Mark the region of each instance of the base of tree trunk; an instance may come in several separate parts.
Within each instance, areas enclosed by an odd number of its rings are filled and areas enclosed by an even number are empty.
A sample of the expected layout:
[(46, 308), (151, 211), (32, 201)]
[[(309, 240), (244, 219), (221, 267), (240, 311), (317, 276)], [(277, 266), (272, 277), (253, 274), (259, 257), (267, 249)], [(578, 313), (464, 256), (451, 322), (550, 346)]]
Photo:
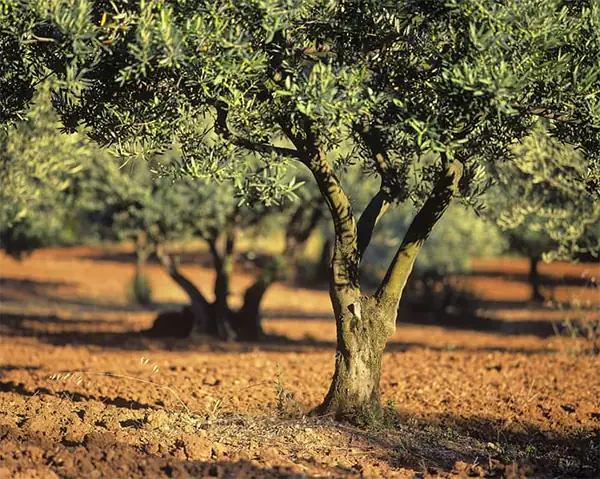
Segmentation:
[(383, 419), (383, 412), (380, 399), (380, 376), (382, 351), (365, 347), (346, 355), (337, 352), (336, 368), (329, 391), (322, 404), (315, 409), (314, 413), (320, 416), (330, 416), (336, 419), (350, 422), (359, 425), (370, 425), (378, 423)]
[(531, 297), (531, 301), (539, 303), (542, 303), (546, 301), (546, 298), (539, 292), (534, 292)]
[(340, 308), (341, 317), (337, 318), (338, 340), (335, 364), (335, 370), (329, 390), (323, 402), (314, 412), (319, 415), (326, 415), (361, 426), (381, 424), (384, 418), (384, 410), (381, 405), (380, 388), (380, 380), (383, 354), (387, 340), (394, 334), (397, 315), (395, 307), (381, 305), (373, 298), (362, 298), (359, 303), (352, 303), (348, 308)]
[(261, 319), (259, 303), (256, 304), (256, 307), (249, 307), (247, 303), (238, 312), (232, 312), (231, 319), (232, 324), (239, 341), (260, 341), (264, 339), (265, 335), (261, 323)]
[[(216, 308), (211, 307), (209, 311), (209, 323), (204, 331), (199, 332), (225, 340), (250, 341), (260, 341), (266, 338), (261, 326), (260, 317), (247, 314), (243, 311), (236, 312), (228, 310), (226, 314), (228, 319), (217, 318)], [(141, 333), (147, 336), (156, 338), (165, 337), (185, 338), (194, 335), (194, 316), (190, 307), (186, 306), (180, 311), (174, 311), (162, 312), (158, 314), (151, 328)], [(228, 328), (219, 327), (219, 322), (228, 321)]]
[(191, 336), (194, 325), (194, 317), (190, 307), (186, 306), (180, 311), (172, 311), (159, 313), (150, 329), (142, 331), (144, 335), (155, 338), (164, 337), (172, 337), (185, 338)]

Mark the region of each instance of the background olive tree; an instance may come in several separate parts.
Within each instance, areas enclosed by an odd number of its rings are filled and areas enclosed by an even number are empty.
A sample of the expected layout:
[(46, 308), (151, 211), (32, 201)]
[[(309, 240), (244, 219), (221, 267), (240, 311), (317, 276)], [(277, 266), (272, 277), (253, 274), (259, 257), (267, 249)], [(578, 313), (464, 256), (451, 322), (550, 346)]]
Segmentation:
[(86, 219), (81, 216), (80, 204), (82, 200), (79, 173), (90, 167), (93, 156), (103, 154), (82, 135), (66, 136), (60, 133), (60, 123), (50, 104), (48, 88), (44, 86), (33, 98), (31, 106), (21, 119), (0, 129), (0, 238), (0, 246), (7, 253), (17, 257), (45, 245), (67, 244), (91, 237), (84, 224)]
[[(306, 243), (320, 216), (318, 205), (311, 206), (309, 199), (301, 205), (286, 201), (268, 208), (260, 202), (250, 205), (239, 198), (231, 182), (214, 183), (186, 178), (157, 177), (151, 170), (163, 171), (173, 159), (152, 165), (141, 163), (122, 168), (117, 161), (97, 162), (88, 184), (90, 212), (94, 217), (103, 238), (134, 241), (136, 256), (136, 277), (142, 277), (144, 266), (150, 256), (156, 256), (167, 273), (188, 295), (196, 332), (213, 334), (226, 339), (257, 340), (264, 336), (261, 324), (261, 303), (269, 287), (283, 275), (287, 267), (294, 264)], [(230, 304), (230, 281), (239, 252), (238, 243), (242, 236), (246, 240), (259, 235), (276, 235), (279, 230), (284, 230), (283, 249), (277, 252), (260, 267), (255, 280), (244, 293), (242, 306), (236, 311)], [(207, 299), (205, 292), (180, 270), (178, 257), (171, 243), (202, 239), (208, 248), (215, 274), (211, 300)], [(176, 334), (179, 326), (172, 324), (173, 331), (163, 330), (162, 334)], [(181, 321), (191, 320), (183, 313)], [(311, 193), (299, 191), (303, 197)]]

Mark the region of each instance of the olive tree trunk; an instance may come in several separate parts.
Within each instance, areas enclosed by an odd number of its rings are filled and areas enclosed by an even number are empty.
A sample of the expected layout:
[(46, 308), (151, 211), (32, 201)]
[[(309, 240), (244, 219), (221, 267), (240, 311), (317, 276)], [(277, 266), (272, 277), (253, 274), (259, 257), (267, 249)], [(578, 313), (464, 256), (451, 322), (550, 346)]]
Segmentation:
[(348, 302), (356, 296), (351, 294), (345, 298), (341, 298), (342, 310), (336, 313), (337, 337), (337, 348), (335, 360), (335, 370), (329, 390), (322, 404), (316, 409), (319, 414), (330, 414), (339, 419), (348, 419), (360, 423), (370, 423), (379, 419), (381, 415), (380, 381), (383, 353), (388, 340), (394, 332), (397, 312), (380, 304), (373, 298), (360, 298), (355, 302)]
[(232, 325), (232, 313), (228, 305), (228, 299), (230, 292), (230, 281), (233, 268), (235, 241), (235, 231), (230, 231), (225, 238), (225, 245), (221, 254), (218, 250), (216, 240), (212, 240), (208, 241), (216, 274), (214, 289), (215, 300), (212, 306), (209, 321), (209, 333), (216, 335), (220, 338), (228, 341), (232, 341), (236, 339), (237, 335)]
[(540, 282), (541, 284), (538, 268), (540, 257), (536, 256), (531, 256), (529, 259), (529, 271), (528, 278), (531, 288), (532, 293), (531, 298), (532, 301), (541, 302), (545, 301), (545, 297), (543, 295), (540, 290)]
[(197, 287), (179, 271), (175, 262), (170, 255), (165, 252), (162, 246), (158, 246), (156, 249), (157, 256), (161, 264), (170, 276), (186, 293), (190, 300), (190, 306), (194, 319), (194, 325), (191, 333), (206, 334), (208, 331), (211, 305)]
[(301, 204), (291, 216), (285, 230), (285, 245), (282, 255), (273, 257), (263, 269), (254, 282), (245, 292), (242, 306), (238, 312), (233, 315), (234, 328), (240, 340), (256, 341), (264, 338), (264, 332), (262, 327), (261, 306), (266, 293), (273, 283), (277, 282), (284, 270), (286, 274), (290, 273), (290, 269), (295, 267), (299, 258), (305, 250), (309, 237), (316, 228), (323, 214), (322, 205), (313, 200), (305, 204)]
[(255, 341), (264, 338), (264, 332), (262, 327), (261, 308), (262, 301), (268, 289), (277, 279), (281, 268), (282, 260), (277, 257), (272, 259), (270, 263), (264, 267), (254, 283), (244, 292), (243, 304), (239, 311), (234, 315), (235, 328), (241, 340)]
[(295, 145), (304, 155), (303, 161), (313, 174), (323, 197), (330, 211), (334, 225), (334, 242), (330, 270), (330, 295), (336, 322), (337, 338), (335, 369), (329, 390), (323, 402), (315, 411), (319, 414), (332, 415), (337, 418), (370, 423), (381, 417), (380, 381), (383, 353), (387, 342), (395, 330), (399, 302), (418, 253), (434, 226), (444, 213), (457, 189), (463, 166), (442, 155), (442, 169), (429, 197), (415, 217), (400, 246), (377, 292), (371, 296), (362, 295), (359, 278), (359, 265), (377, 223), (390, 206), (390, 196), (393, 192), (386, 183), (390, 171), (387, 157), (382, 149), (372, 149), (382, 180), (382, 187), (366, 208), (357, 225), (351, 203), (323, 153), (312, 140), (313, 134), (307, 129), (305, 141), (296, 137)]

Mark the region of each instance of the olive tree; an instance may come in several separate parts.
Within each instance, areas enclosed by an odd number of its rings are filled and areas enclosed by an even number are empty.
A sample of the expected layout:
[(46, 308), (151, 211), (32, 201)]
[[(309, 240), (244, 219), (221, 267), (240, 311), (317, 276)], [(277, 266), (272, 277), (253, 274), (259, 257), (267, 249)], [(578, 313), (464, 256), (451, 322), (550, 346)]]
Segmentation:
[(80, 222), (79, 209), (81, 199), (78, 175), (89, 166), (93, 156), (101, 153), (82, 135), (66, 136), (60, 133), (58, 118), (50, 105), (48, 88), (44, 85), (33, 98), (27, 112), (23, 112), (23, 119), (15, 121), (0, 129), (0, 234), (0, 247), (9, 254), (18, 257), (44, 245), (70, 243), (76, 238), (89, 237), (83, 229), (76, 231), (76, 224)]
[[(55, 105), (67, 129), (85, 128), (91, 138), (126, 155), (149, 156), (177, 142), (182, 150), (181, 173), (218, 180), (230, 178), (239, 190), (265, 200), (289, 193), (284, 172), (293, 161), (308, 167), (331, 214), (335, 238), (330, 270), (330, 290), (338, 337), (334, 376), (328, 393), (318, 412), (343, 416), (377, 417), (381, 411), (379, 382), (384, 346), (395, 330), (398, 304), (417, 257), (431, 231), (455, 198), (474, 206), (483, 201), (482, 194), (497, 178), (497, 166), (514, 160), (513, 148), (543, 119), (551, 136), (580, 150), (588, 164), (585, 172), (569, 172), (588, 194), (598, 196), (600, 110), (599, 49), (600, 6), (595, 1), (457, 0), (415, 2), (254, 0), (113, 2), (48, 0), (43, 7), (29, 4), (51, 42), (44, 45), (49, 68), (64, 82), (55, 95)], [(365, 294), (360, 286), (360, 265), (379, 219), (396, 204), (412, 201), (417, 210), (375, 294)], [(378, 175), (381, 186), (358, 219), (336, 172), (351, 162), (362, 165), (365, 175)], [(350, 154), (341, 154), (339, 146), (346, 140), (354, 144)], [(216, 136), (206, 139), (207, 120)]]
[(487, 193), (487, 215), (501, 226), (512, 250), (527, 257), (529, 261), (529, 272), (528, 277), (532, 291), (531, 300), (544, 301), (544, 297), (540, 290), (539, 263), (542, 259), (566, 259), (582, 254), (597, 254), (600, 241), (600, 230), (597, 225), (600, 220), (600, 204), (594, 196), (587, 193), (584, 182), (578, 181), (586, 175), (587, 163), (583, 152), (577, 151), (568, 145), (563, 145), (549, 134), (543, 123), (521, 142), (513, 147), (514, 157), (510, 163), (497, 166), (497, 182)]
[[(261, 303), (268, 289), (283, 273), (286, 266), (295, 262), (320, 217), (319, 205), (310, 206), (309, 190), (297, 192), (307, 200), (300, 206), (289, 201), (267, 208), (261, 202), (251, 205), (243, 204), (230, 183), (217, 184), (188, 178), (173, 179), (154, 175), (150, 170), (163, 171), (169, 164), (157, 163), (150, 167), (142, 162), (123, 169), (117, 161), (97, 162), (88, 183), (90, 211), (98, 224), (103, 237), (134, 241), (136, 256), (136, 274), (141, 275), (146, 262), (151, 255), (155, 255), (167, 273), (189, 297), (195, 332), (217, 335), (225, 339), (256, 340), (264, 336), (261, 324)], [(284, 247), (263, 265), (254, 281), (245, 291), (241, 308), (236, 311), (231, 307), (229, 299), (231, 278), (238, 251), (237, 243), (240, 235), (247, 237), (274, 232), (284, 229)], [(204, 239), (211, 255), (215, 276), (212, 301), (180, 270), (177, 257), (171, 250), (169, 242), (191, 240), (196, 238)], [(183, 314), (181, 321), (188, 320)]]

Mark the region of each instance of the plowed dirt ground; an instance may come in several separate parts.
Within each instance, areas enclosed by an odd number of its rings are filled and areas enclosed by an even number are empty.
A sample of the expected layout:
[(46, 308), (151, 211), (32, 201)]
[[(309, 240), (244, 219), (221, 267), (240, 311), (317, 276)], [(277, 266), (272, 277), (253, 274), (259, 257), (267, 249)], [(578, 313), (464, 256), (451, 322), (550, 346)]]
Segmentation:
[[(306, 414), (324, 398), (333, 369), (335, 332), (327, 290), (275, 285), (265, 298), (265, 331), (287, 337), (258, 344), (230, 344), (202, 338), (151, 340), (136, 333), (150, 326), (157, 312), (184, 302), (185, 297), (157, 264), (149, 266), (155, 304), (147, 309), (127, 304), (126, 289), (133, 274), (133, 262), (126, 250), (81, 247), (39, 251), (20, 262), (0, 256), (0, 478), (294, 477), (600, 477), (600, 357), (589, 340), (555, 335), (552, 324), (577, 315), (593, 320), (599, 315), (600, 299), (597, 288), (584, 287), (590, 277), (600, 278), (599, 264), (543, 264), (544, 292), (556, 302), (570, 301), (575, 310), (528, 303), (527, 261), (516, 259), (478, 260), (471, 276), (460, 279), (477, 297), (484, 319), (436, 325), (436, 317), (405, 309), (383, 360), (382, 391), (390, 420), (379, 428), (364, 430)], [(187, 265), (182, 268), (209, 295), (213, 276), (209, 268)], [(234, 276), (234, 301), (253, 278), (242, 271)]]

